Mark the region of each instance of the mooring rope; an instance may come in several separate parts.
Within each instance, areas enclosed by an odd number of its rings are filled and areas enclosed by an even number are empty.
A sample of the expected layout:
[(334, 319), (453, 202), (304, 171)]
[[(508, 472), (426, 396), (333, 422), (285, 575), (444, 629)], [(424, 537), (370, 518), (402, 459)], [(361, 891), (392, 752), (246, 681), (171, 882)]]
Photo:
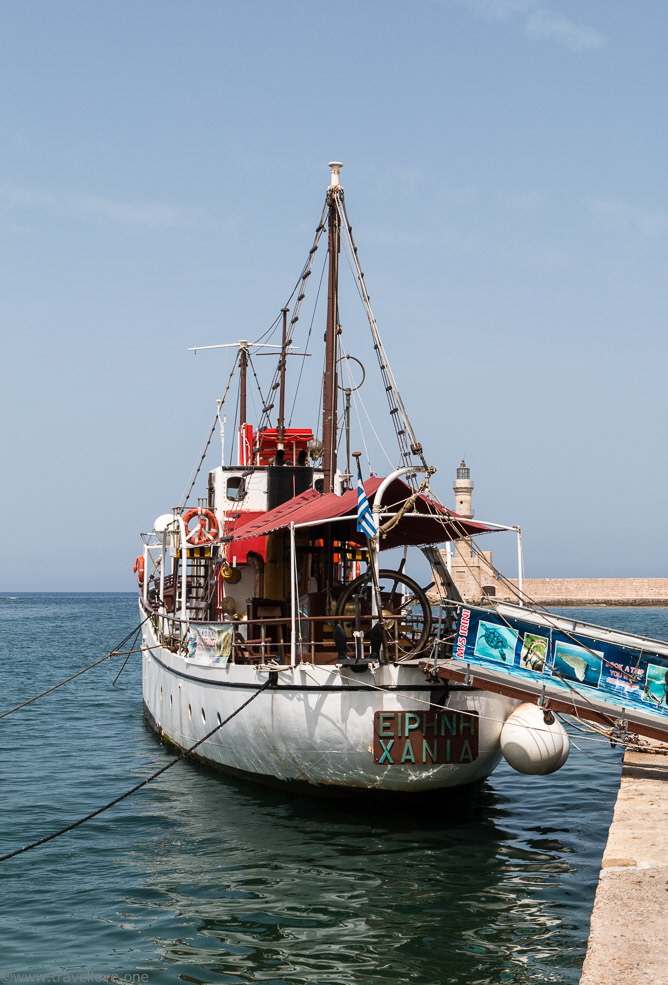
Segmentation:
[(142, 625), (149, 617), (147, 616), (145, 620), (143, 620), (135, 630), (130, 650), (126, 651), (126, 658), (112, 683), (112, 687), (114, 687), (124, 670), (128, 662), (130, 655), (136, 652), (141, 652), (141, 647), (137, 648), (137, 644)]
[(103, 813), (149, 784), (185, 758), (227, 724), (253, 701), (266, 689), (275, 684), (274, 680), (271, 675), (268, 680), (246, 701), (230, 715), (177, 757), (130, 789), (94, 811), (61, 829), (33, 842), (0, 857), (0, 863), (5, 861), (42, 845), (80, 826)]
[[(132, 637), (137, 637), (142, 627), (149, 617), (147, 616), (142, 622), (129, 633), (126, 636), (115, 648), (105, 655), (72, 675), (12, 708), (4, 712), (0, 713), (0, 720), (27, 706), (80, 676), (114, 656), (128, 656), (136, 652), (141, 652), (141, 648), (134, 649), (135, 643), (132, 644), (133, 649), (126, 651), (120, 649)], [(114, 682), (118, 679), (118, 675)]]

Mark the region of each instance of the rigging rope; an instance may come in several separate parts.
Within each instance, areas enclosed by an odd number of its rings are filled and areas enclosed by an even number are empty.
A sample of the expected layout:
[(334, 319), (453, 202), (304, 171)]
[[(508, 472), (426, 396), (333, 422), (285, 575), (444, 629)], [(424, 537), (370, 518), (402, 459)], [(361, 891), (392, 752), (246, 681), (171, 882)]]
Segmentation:
[[(306, 296), (305, 287), (307, 279), (311, 276), (314, 257), (317, 251), (319, 242), (323, 232), (326, 228), (325, 221), (328, 206), (326, 202), (320, 220), (315, 232), (314, 240), (298, 282), (291, 295), (289, 301), (291, 301), (296, 290), (300, 289), (293, 309), (287, 333), (286, 342), (288, 348), (292, 343), (296, 324), (298, 320), (302, 302)], [(273, 405), (265, 406), (258, 430), (262, 430), (269, 425), (269, 413)], [(275, 371), (270, 391), (270, 395), (279, 387), (281, 359)], [(289, 308), (288, 303), (283, 308)]]
[(274, 682), (271, 676), (252, 696), (230, 715), (204, 736), (174, 759), (132, 788), (101, 807), (67, 826), (27, 845), (6, 854), (0, 857), (1, 863), (53, 840), (93, 819), (149, 784), (186, 757), (227, 724)]
[[(312, 312), (305, 343), (304, 344), (304, 356), (310, 355), (309, 348), (313, 332), (316, 314), (318, 307), (324, 278), (326, 271), (326, 263), (323, 263), (320, 278), (314, 300)], [(294, 396), (289, 416), (290, 426), (292, 425), (299, 391), (306, 364), (306, 358), (304, 358), (301, 365), (294, 390)], [(320, 396), (313, 419), (317, 421), (322, 405), (322, 397)]]
[(379, 532), (381, 539), (387, 535), (400, 521), (402, 517), (415, 503), (418, 497), (427, 491), (429, 484), (429, 475), (422, 482), (419, 488), (410, 495), (400, 507), (396, 514), (380, 526)]
[(185, 507), (192, 493), (208, 451), (210, 445), (214, 434), (220, 421), (220, 409), (224, 403), (230, 388), (239, 359), (239, 350), (237, 350), (237, 354), (231, 370), (223, 396), (219, 402), (211, 429), (200, 457), (199, 463), (196, 465), (193, 478), (186, 494), (181, 499), (181, 508)]
[[(421, 444), (417, 439), (387, 358), (372, 309), (362, 269), (359, 262), (357, 246), (354, 241), (351, 224), (347, 212), (345, 201), (337, 197), (336, 201), (343, 232), (343, 239), (350, 251), (350, 258), (354, 268), (356, 284), (366, 312), (381, 373), (384, 384), (401, 456), (405, 466), (413, 466), (417, 457), (426, 470), (427, 464)], [(410, 482), (414, 481), (412, 477), (408, 477)]]

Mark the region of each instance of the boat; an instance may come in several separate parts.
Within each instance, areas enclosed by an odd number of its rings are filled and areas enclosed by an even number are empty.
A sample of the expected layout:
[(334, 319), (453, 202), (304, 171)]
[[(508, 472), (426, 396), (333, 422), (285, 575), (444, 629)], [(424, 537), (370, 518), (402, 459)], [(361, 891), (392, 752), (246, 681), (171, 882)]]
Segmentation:
[[(523, 772), (551, 772), (563, 764), (569, 752), (566, 732), (547, 706), (544, 692), (519, 688), (495, 670), (471, 672), (476, 646), (469, 646), (466, 628), (485, 621), (463, 602), (449, 574), (444, 544), (489, 533), (493, 528), (447, 509), (433, 489), (435, 468), (414, 431), (373, 315), (340, 179), (341, 163), (332, 162), (322, 215), (295, 289), (269, 331), (233, 344), (232, 369), (206, 447), (221, 427), (221, 462), (204, 473), (204, 454), (181, 506), (157, 517), (136, 561), (142, 627), (143, 699), (146, 720), (160, 738), (193, 758), (228, 774), (300, 792), (325, 796), (422, 795), (479, 783), (505, 758)], [(391, 431), (397, 448), (389, 469), (379, 471), (369, 458), (367, 438), (352, 408), (370, 378), (370, 364), (347, 350), (340, 257), (345, 254), (368, 327), (368, 354), (373, 359), (384, 406), (382, 425), (370, 422), (372, 432)], [(308, 364), (315, 334), (312, 319), (300, 319), (318, 255), (327, 282), (320, 408), (293, 426), (296, 384), (321, 380)], [(497, 643), (496, 656), (514, 653), (527, 629), (503, 636), (509, 618), (486, 613), (485, 640)], [(525, 650), (520, 677), (547, 675), (549, 661)], [(561, 659), (584, 675), (588, 666), (581, 647)], [(235, 442), (228, 456), (225, 444), (228, 411), (233, 417)], [(520, 616), (532, 625), (529, 611), (520, 600)], [(259, 398), (252, 422), (250, 409), (256, 386)], [(261, 384), (260, 364), (269, 369), (269, 382)], [(512, 754), (518, 733), (522, 736), (520, 755)], [(355, 320), (352, 343), (362, 346)], [(351, 452), (353, 437), (366, 452)], [(381, 402), (374, 396), (371, 404), (379, 417)], [(191, 499), (198, 482), (203, 494)]]

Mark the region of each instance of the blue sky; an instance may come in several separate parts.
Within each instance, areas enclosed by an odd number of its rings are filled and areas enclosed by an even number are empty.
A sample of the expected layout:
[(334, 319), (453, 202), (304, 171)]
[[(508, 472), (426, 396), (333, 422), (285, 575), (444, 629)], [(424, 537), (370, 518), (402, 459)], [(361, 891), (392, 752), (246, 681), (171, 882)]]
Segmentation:
[[(376, 317), (416, 430), (439, 471), (434, 486), (449, 504), (455, 468), (464, 455), (473, 472), (477, 518), (523, 525), (528, 576), (666, 575), (665, 330), (668, 221), (665, 108), (668, 7), (662, 0), (583, 2), (552, 0), (281, 0), (94, 0), (24, 1), (0, 5), (1, 271), (4, 559), (0, 590), (121, 590), (133, 588), (139, 532), (178, 502), (203, 445), (225, 379), (225, 354), (187, 353), (187, 347), (258, 337), (271, 324), (292, 289), (312, 240), (329, 179), (327, 161), (344, 161), (342, 179)], [(501, 561), (515, 549), (486, 541)]]

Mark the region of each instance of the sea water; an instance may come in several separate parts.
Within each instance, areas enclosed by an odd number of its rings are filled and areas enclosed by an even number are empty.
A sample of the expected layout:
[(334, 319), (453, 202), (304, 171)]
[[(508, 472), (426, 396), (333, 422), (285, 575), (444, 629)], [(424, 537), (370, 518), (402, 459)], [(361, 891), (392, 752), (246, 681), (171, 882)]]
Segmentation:
[[(168, 982), (303, 985), (578, 983), (599, 868), (619, 782), (621, 751), (578, 734), (567, 766), (552, 777), (523, 777), (503, 765), (477, 791), (450, 795), (431, 805), (353, 806), (289, 796), (225, 778), (190, 762), (181, 762), (142, 790), (75, 830), (0, 864), (0, 982)], [(174, 758), (143, 724), (139, 654), (133, 654), (116, 682), (124, 657), (115, 657), (0, 721), (0, 855), (63, 828), (120, 795)], [(113, 649), (139, 621), (134, 597), (126, 594), (20, 594), (0, 596), (1, 713), (53, 686)], [(594, 621), (668, 639), (667, 610), (568, 610)]]

